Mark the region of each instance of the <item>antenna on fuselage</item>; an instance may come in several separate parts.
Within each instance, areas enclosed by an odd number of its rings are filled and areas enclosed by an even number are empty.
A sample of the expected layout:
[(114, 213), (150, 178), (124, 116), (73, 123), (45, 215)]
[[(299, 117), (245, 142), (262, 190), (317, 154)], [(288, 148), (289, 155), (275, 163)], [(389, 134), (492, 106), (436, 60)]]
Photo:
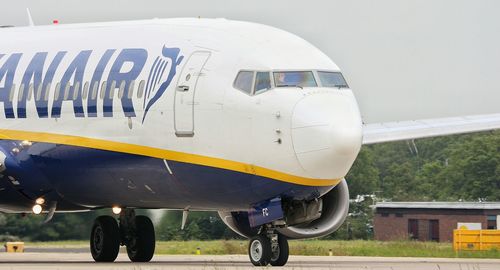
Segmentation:
[(187, 220), (189, 212), (189, 207), (186, 207), (183, 211), (182, 217), (181, 230), (184, 230)]
[(31, 13), (29, 8), (26, 8), (26, 11), (28, 16), (29, 22), (29, 26), (35, 26), (34, 22), (32, 18)]

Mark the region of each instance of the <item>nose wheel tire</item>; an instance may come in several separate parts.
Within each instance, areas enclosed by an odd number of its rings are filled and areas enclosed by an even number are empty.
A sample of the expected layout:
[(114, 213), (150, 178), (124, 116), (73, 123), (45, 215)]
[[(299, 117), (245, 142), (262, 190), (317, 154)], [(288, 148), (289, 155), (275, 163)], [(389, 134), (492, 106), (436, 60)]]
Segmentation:
[(127, 245), (127, 252), (129, 259), (133, 262), (149, 262), (152, 258), (154, 254), (155, 248), (155, 236), (154, 227), (151, 221), (148, 217), (144, 216), (135, 216), (135, 233)]
[(272, 250), (272, 254), (271, 258), (270, 263), (273, 266), (283, 266), (287, 263), (289, 256), (289, 248), (288, 241), (285, 236), (281, 235), (278, 235), (278, 245)]
[(270, 262), (272, 254), (271, 244), (270, 239), (263, 235), (259, 235), (252, 238), (249, 243), (248, 251), (250, 260), (254, 266), (267, 266)]
[(91, 252), (93, 259), (97, 262), (113, 262), (117, 257), (119, 252), (120, 240), (120, 233), (119, 228), (117, 222), (113, 217), (109, 216), (101, 216), (96, 219), (92, 228), (90, 239), (90, 246)]

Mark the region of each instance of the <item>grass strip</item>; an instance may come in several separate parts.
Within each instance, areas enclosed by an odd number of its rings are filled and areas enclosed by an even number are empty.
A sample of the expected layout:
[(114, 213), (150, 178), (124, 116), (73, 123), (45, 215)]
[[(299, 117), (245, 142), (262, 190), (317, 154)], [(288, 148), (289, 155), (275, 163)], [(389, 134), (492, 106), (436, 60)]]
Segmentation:
[[(333, 256), (362, 256), (385, 257), (417, 257), (440, 258), (489, 258), (500, 259), (500, 250), (480, 251), (465, 251), (457, 252), (453, 251), (451, 243), (420, 242), (410, 241), (394, 241), (388, 242), (359, 240), (349, 241), (327, 240), (293, 240), (289, 242), (291, 255), (328, 256), (331, 250)], [(201, 254), (210, 255), (246, 254), (248, 242), (244, 240), (216, 240), (212, 241), (157, 241), (156, 254), (196, 254), (198, 247), (201, 251)], [(26, 243), (26, 247), (73, 248), (88, 247), (88, 241), (61, 241), (59, 242), (32, 242)]]

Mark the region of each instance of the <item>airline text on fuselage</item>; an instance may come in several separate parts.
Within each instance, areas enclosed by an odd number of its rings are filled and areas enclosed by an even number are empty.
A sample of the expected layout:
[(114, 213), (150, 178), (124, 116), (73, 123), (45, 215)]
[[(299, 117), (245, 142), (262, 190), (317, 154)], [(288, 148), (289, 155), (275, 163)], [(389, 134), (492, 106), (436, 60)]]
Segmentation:
[[(20, 87), (16, 87), (14, 80), (20, 62), (23, 57), (23, 53), (13, 53), (8, 55), (0, 53), (0, 61), (4, 61), (0, 68), (0, 104), (3, 104), (5, 117), (9, 119), (27, 117), (27, 106), (31, 92), (27, 90), (32, 87), (34, 97), (35, 109), (39, 118), (60, 118), (62, 105), (69, 106), (72, 102), (74, 117), (98, 117), (98, 95), (89, 93), (100, 88), (102, 101), (102, 113), (104, 117), (113, 117), (113, 94), (117, 87), (122, 93), (119, 98), (123, 112), (125, 117), (136, 117), (136, 112), (132, 99), (132, 94), (128, 92), (133, 90), (133, 83), (140, 75), (148, 58), (148, 51), (141, 48), (126, 48), (121, 50), (113, 49), (107, 49), (100, 56), (99, 60), (91, 72), (92, 76), (89, 84), (87, 84), (89, 94), (83, 99), (84, 75), (88, 72), (89, 60), (92, 54), (95, 54), (93, 50), (83, 50), (77, 53), (66, 68), (58, 84), (60, 89), (56, 89), (49, 112), (49, 98), (42, 98), (49, 96), (51, 88), (55, 88), (54, 76), (58, 70), (62, 61), (67, 55), (68, 51), (59, 51), (52, 59), (48, 60), (48, 52), (36, 52), (24, 71), (21, 81)], [(177, 66), (183, 58), (177, 59), (179, 52), (179, 48), (167, 48), (163, 47), (163, 56), (170, 57), (171, 68), (166, 73), (168, 83), (162, 87), (166, 88), (173, 78)], [(13, 100), (14, 92), (18, 90), (18, 98)], [(111, 57), (117, 53), (116, 59), (110, 64)], [(106, 68), (110, 65), (109, 74), (105, 74)]]

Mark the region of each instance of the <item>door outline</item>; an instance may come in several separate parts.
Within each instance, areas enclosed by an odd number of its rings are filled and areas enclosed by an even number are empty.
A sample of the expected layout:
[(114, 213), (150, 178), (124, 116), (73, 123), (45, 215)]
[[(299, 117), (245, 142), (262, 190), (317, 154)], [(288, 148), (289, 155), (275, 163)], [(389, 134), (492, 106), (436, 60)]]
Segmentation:
[[(211, 56), (211, 51), (199, 50), (195, 51), (191, 54), (183, 67), (178, 79), (175, 89), (173, 109), (174, 113), (174, 125), (175, 135), (178, 137), (193, 137), (194, 135), (195, 124), (194, 123), (194, 103), (198, 81), (200, 76), (203, 72), (205, 66)], [(177, 103), (179, 98), (183, 98), (184, 94), (190, 90), (192, 94), (189, 97), (191, 105), (191, 130), (179, 130), (178, 125), (178, 112)], [(198, 73), (195, 77), (192, 73), (185, 74), (186, 68), (188, 68), (191, 61), (194, 55), (201, 54), (207, 56), (202, 62), (200, 69), (196, 68), (194, 74)], [(189, 75), (191, 79), (196, 79), (191, 89), (187, 88), (186, 90), (185, 86), (180, 84), (186, 81), (185, 78)]]

